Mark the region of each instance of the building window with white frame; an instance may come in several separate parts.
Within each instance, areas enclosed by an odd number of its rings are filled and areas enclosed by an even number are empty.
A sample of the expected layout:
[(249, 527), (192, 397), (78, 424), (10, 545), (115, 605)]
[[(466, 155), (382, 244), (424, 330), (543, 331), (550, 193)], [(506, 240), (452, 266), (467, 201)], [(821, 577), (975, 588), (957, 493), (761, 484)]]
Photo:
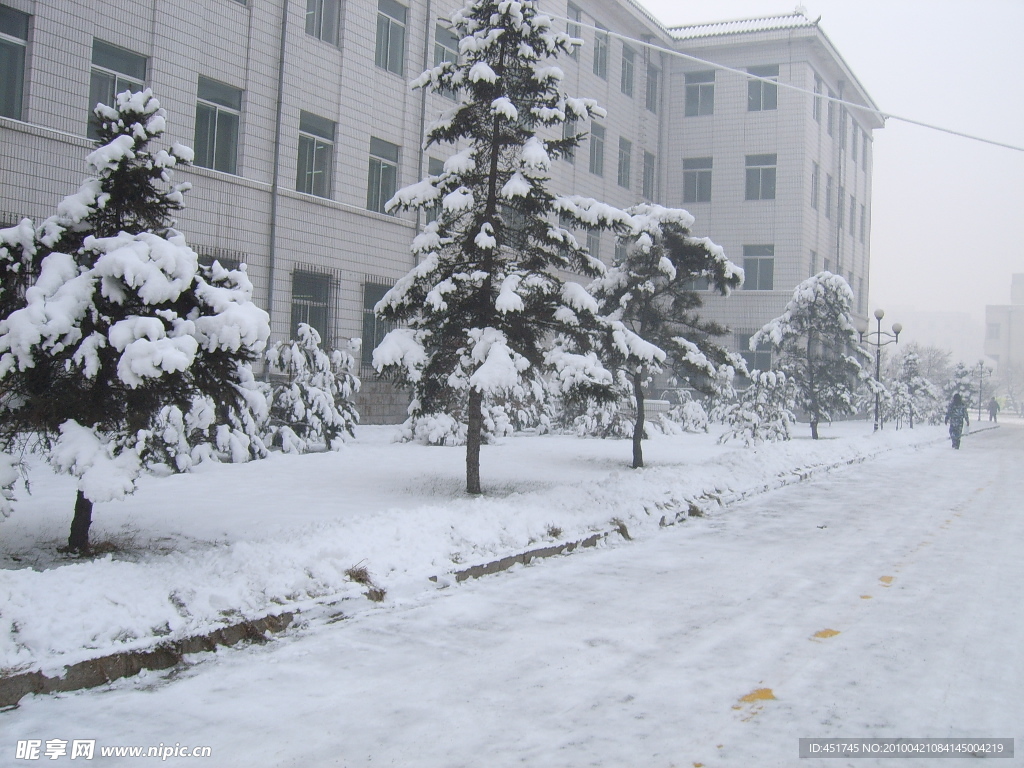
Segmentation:
[(92, 64), (90, 72), (90, 93), (89, 112), (87, 122), (87, 136), (91, 139), (98, 139), (100, 123), (93, 111), (99, 102), (111, 107), (115, 104), (115, 95), (126, 91), (137, 92), (144, 89), (147, 71), (147, 57), (140, 55), (94, 38), (92, 49)]
[(606, 132), (604, 127), (592, 122), (589, 143), (589, 171), (594, 174), (599, 176), (603, 176), (603, 168), (605, 136)]
[(385, 207), (387, 202), (395, 195), (397, 188), (399, 153), (399, 146), (372, 136), (370, 142), (370, 152), (368, 178), (367, 208), (378, 213), (386, 213)]
[(817, 210), (819, 206), (820, 176), (820, 167), (818, 163), (812, 160), (811, 180), (810, 191), (812, 209)]
[(381, 342), (386, 334), (393, 330), (395, 324), (379, 318), (374, 311), (376, 305), (390, 289), (390, 284), (366, 282), (363, 287), (363, 313), (361, 355), (361, 363), (365, 366), (371, 366), (373, 351)]
[(652, 153), (648, 151), (644, 151), (642, 190), (642, 196), (648, 200), (654, 200), (656, 193), (656, 178), (657, 174), (656, 165), (656, 156)]
[(607, 79), (609, 48), (609, 36), (607, 30), (600, 28), (596, 28), (595, 35), (593, 70), (594, 74), (603, 79)]
[[(441, 199), (437, 198), (430, 206), (424, 209), (424, 220), (428, 223), (438, 220), (441, 214)], [(428, 157), (427, 161), (428, 171), (428, 175), (435, 178), (440, 177), (444, 172), (444, 161), (438, 158), (432, 157)]]
[(647, 69), (647, 74), (645, 100), (645, 106), (648, 111), (657, 114), (659, 110), (660, 100), (661, 78), (661, 69), (649, 62)]
[(860, 207), (860, 216), (859, 239), (862, 244), (865, 242), (866, 236), (866, 205), (862, 203)]
[(757, 346), (755, 350), (750, 350), (750, 340), (754, 334), (736, 334), (736, 343), (741, 356), (744, 360), (748, 371), (760, 371), (765, 372), (771, 370), (772, 362), (772, 354), (771, 347), (767, 342), (763, 342)]
[(812, 101), (812, 115), (814, 120), (820, 124), (822, 116), (822, 97), (824, 86), (823, 81), (819, 75), (814, 75), (814, 95)]
[(23, 111), (25, 76), (25, 67), (31, 15), (4, 6), (0, 6), (0, 116), (21, 120)]
[(620, 137), (619, 141), (617, 175), (617, 182), (619, 186), (628, 189), (630, 188), (631, 174), (631, 166), (632, 142), (624, 138)]
[(394, 0), (378, 0), (378, 6), (375, 57), (375, 64), (381, 68), (398, 75), (404, 75), (405, 38), (408, 9)]
[(232, 174), (236, 174), (239, 134), (239, 128), (243, 90), (200, 75), (198, 79), (195, 136), (195, 165)]
[(684, 116), (688, 117), (712, 115), (714, 111), (715, 81), (715, 70), (685, 73), (685, 97)]
[(337, 47), (339, 41), (341, 0), (307, 0), (307, 5), (305, 23), (305, 30), (307, 34)]
[(777, 109), (778, 101), (778, 87), (777, 82), (779, 75), (779, 65), (774, 65), (749, 67), (747, 71), (749, 75), (760, 79), (748, 79), (748, 111), (768, 111)]
[(689, 203), (711, 202), (713, 158), (708, 157), (702, 158), (683, 158), (683, 203)]
[[(458, 63), (459, 37), (453, 32), (439, 23), (435, 27), (434, 62), (434, 67), (438, 66), (445, 62)], [(447, 89), (442, 92), (445, 97), (456, 101), (458, 94), (457, 90)]]
[(744, 281), (743, 290), (769, 291), (774, 289), (774, 245), (743, 245), (744, 261)]
[[(577, 134), (577, 130), (578, 122), (576, 118), (567, 116), (562, 125), (562, 140), (574, 138)], [(571, 164), (575, 164), (575, 153), (576, 147), (570, 147), (565, 152), (563, 156), (565, 160)]]
[[(566, 28), (567, 35), (571, 38), (578, 39), (582, 39), (582, 11), (577, 7), (571, 3), (567, 5), (567, 18), (568, 20)], [(570, 56), (576, 60), (579, 56), (579, 47), (572, 47)]]
[(592, 257), (596, 259), (600, 259), (601, 243), (601, 234), (600, 230), (594, 229), (588, 229), (586, 239), (587, 249)]
[(303, 322), (314, 328), (320, 335), (322, 345), (326, 348), (331, 345), (330, 322), (330, 309), (331, 277), (327, 274), (297, 269), (292, 273), (291, 318), (290, 330), (292, 339), (298, 338), (298, 325)]
[(850, 208), (849, 229), (851, 237), (855, 237), (856, 225), (856, 214), (857, 210), (855, 197), (851, 192), (850, 199)]
[(634, 96), (635, 64), (636, 53), (633, 49), (623, 43), (621, 65), (620, 88), (622, 93), (630, 97)]
[(296, 190), (300, 192), (324, 198), (330, 198), (332, 193), (332, 181), (334, 146), (336, 130), (336, 122), (300, 110)]
[(746, 175), (745, 200), (774, 200), (776, 195), (777, 155), (773, 154), (746, 155)]
[(812, 276), (816, 274), (816, 268), (818, 260), (817, 256), (817, 252), (814, 250), (810, 250), (809, 259), (809, 276)]

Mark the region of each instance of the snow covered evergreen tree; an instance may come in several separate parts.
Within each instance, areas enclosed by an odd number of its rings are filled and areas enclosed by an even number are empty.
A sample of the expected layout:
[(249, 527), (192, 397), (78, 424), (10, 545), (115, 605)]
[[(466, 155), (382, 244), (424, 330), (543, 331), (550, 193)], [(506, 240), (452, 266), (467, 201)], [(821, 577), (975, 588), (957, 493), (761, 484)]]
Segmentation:
[(147, 146), (165, 130), (165, 111), (149, 91), (118, 94), (115, 106), (97, 106), (100, 129), (98, 147), (86, 158), (93, 175), (58, 205), (57, 212), (33, 231), (30, 222), (2, 233), (4, 284), (11, 273), (24, 281), (0, 319), (0, 386), (3, 390), (3, 442), (31, 435), (38, 437), (54, 467), (78, 477), (78, 492), (68, 545), (71, 551), (87, 552), (93, 504), (130, 494), (143, 467), (167, 455), (157, 444), (175, 442), (172, 423), (159, 417), (168, 405), (188, 414), (199, 395), (216, 405), (211, 423), (226, 424), (231, 414), (241, 424), (254, 401), (250, 366), (269, 336), (268, 315), (251, 302), (252, 287), (244, 271), (202, 267), (171, 219), (189, 185), (171, 183), (171, 169), (191, 161), (193, 151), (180, 145), (152, 153)]
[(270, 441), (290, 453), (302, 453), (317, 445), (324, 445), (331, 450), (340, 446), (346, 433), (352, 437), (359, 417), (352, 399), (361, 384), (353, 372), (356, 364), (352, 353), (335, 349), (329, 353), (321, 349), (319, 333), (311, 326), (301, 322), (298, 327), (298, 339), (275, 343), (266, 353), (266, 359), (273, 369), (282, 373), (286, 379), (272, 384), (270, 420)]
[(960, 394), (964, 404), (968, 411), (977, 407), (976, 388), (974, 380), (974, 372), (962, 362), (958, 362), (953, 368), (946, 383), (943, 387), (943, 397), (947, 406), (955, 394)]
[(915, 422), (928, 421), (940, 423), (944, 413), (944, 408), (938, 388), (921, 375), (921, 361), (917, 353), (910, 350), (899, 359), (886, 418), (895, 421), (898, 429), (905, 422), (912, 429)]
[(763, 372), (755, 370), (749, 373), (750, 384), (738, 397), (736, 401), (724, 407), (722, 413), (722, 421), (729, 429), (719, 438), (722, 443), (732, 439), (740, 439), (749, 447), (765, 442), (785, 441), (791, 438), (791, 427), (796, 421), (792, 411), (795, 397), (793, 382), (781, 371), (769, 371)]
[(768, 323), (750, 339), (750, 349), (767, 342), (778, 355), (778, 368), (793, 380), (797, 393), (796, 405), (808, 414), (813, 439), (817, 439), (820, 420), (831, 420), (833, 415), (855, 413), (854, 394), (857, 381), (865, 376), (862, 363), (870, 361), (870, 356), (858, 346), (858, 336), (851, 314), (853, 294), (845, 279), (826, 270), (807, 279), (797, 286), (783, 314)]
[(720, 365), (744, 368), (743, 361), (714, 341), (728, 330), (720, 324), (701, 319), (696, 311), (703, 305), (699, 294), (692, 289), (695, 281), (702, 280), (725, 296), (742, 282), (743, 271), (727, 259), (722, 249), (708, 239), (689, 235), (694, 219), (687, 211), (642, 203), (627, 210), (633, 227), (624, 256), (589, 286), (609, 324), (602, 356), (607, 366), (615, 371), (621, 385), (630, 388), (635, 405), (635, 422), (632, 430), (633, 468), (643, 467), (642, 442), (645, 420), (644, 385), (667, 365), (678, 379), (692, 382), (713, 381)]
[(458, 60), (425, 71), (413, 85), (460, 96), (461, 102), (428, 130), (427, 145), (449, 145), (453, 151), (440, 173), (399, 191), (387, 208), (439, 211), (412, 245), (418, 264), (376, 305), (379, 316), (406, 324), (388, 334), (373, 353), (375, 369), (414, 385), (415, 397), (410, 410), (413, 418), (465, 412), (467, 423), (467, 492), (480, 494), (479, 462), (486, 402), (518, 387), (530, 389), (547, 373), (555, 394), (584, 391), (608, 397), (612, 378), (593, 351), (598, 305), (583, 287), (560, 276), (567, 272), (593, 278), (604, 268), (556, 219), (561, 218), (579, 227), (628, 229), (630, 219), (621, 211), (584, 198), (557, 196), (548, 190), (551, 162), (577, 146), (580, 135), (561, 136), (564, 123), (605, 115), (593, 100), (568, 97), (561, 89), (562, 71), (551, 63), (552, 57), (567, 54), (581, 42), (554, 30), (552, 20), (538, 12), (535, 0), (474, 0), (451, 16), (452, 29), (460, 39)]

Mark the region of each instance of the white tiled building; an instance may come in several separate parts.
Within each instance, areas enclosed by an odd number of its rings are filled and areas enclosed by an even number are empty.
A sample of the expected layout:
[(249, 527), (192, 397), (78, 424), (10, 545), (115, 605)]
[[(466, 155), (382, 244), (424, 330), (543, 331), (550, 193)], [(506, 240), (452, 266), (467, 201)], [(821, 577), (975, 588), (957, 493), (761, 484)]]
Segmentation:
[[(368, 354), (380, 332), (368, 308), (413, 264), (408, 246), (421, 223), (413, 213), (390, 217), (380, 211), (395, 189), (418, 180), (444, 159), (443, 150), (420, 151), (426, 124), (452, 101), (407, 86), (417, 73), (455, 52), (445, 21), (457, 0), (0, 0), (0, 227), (24, 217), (43, 218), (84, 178), (91, 105), (129, 87), (150, 86), (169, 113), (167, 139), (195, 147), (197, 166), (178, 175), (194, 184), (178, 223), (193, 248), (208, 257), (247, 262), (258, 303), (270, 309), (275, 338), (287, 337), (299, 321), (311, 321), (331, 343), (359, 335)], [(800, 14), (669, 30), (631, 0), (549, 1), (541, 6), (586, 43), (574, 58), (561, 61), (570, 93), (595, 98), (608, 110), (608, 118), (577, 129), (590, 132), (571, 162), (558, 162), (552, 187), (625, 206), (645, 199), (689, 209), (697, 218), (695, 233), (710, 236), (748, 270), (747, 286), (726, 300), (709, 296), (707, 314), (734, 328), (733, 347), (781, 310), (798, 281), (825, 267), (845, 276), (866, 308), (871, 179), (871, 132), (882, 125), (867, 94), (818, 26)], [(366, 423), (402, 417), (404, 398), (365, 375), (361, 412)], [(607, 235), (587, 239), (606, 261), (613, 256), (615, 242)], [(868, 110), (848, 110), (807, 91), (867, 105)]]

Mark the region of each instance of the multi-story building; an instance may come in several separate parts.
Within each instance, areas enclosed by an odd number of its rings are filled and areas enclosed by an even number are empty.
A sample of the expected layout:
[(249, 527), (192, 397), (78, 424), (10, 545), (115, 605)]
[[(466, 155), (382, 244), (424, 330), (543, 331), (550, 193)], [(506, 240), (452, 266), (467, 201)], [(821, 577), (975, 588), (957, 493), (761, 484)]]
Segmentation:
[[(449, 96), (410, 90), (409, 81), (424, 69), (458, 54), (447, 20), (457, 0), (0, 0), (0, 226), (48, 215), (81, 181), (91, 143), (90, 107), (127, 88), (151, 87), (169, 114), (167, 138), (195, 148), (195, 166), (178, 174), (193, 185), (177, 224), (202, 257), (245, 264), (277, 338), (290, 336), (299, 322), (310, 322), (330, 345), (349, 337), (362, 337), (364, 366), (384, 330), (371, 313), (376, 300), (413, 265), (408, 246), (423, 222), (416, 214), (387, 215), (383, 206), (396, 190), (440, 168), (446, 148), (421, 149), (426, 128), (435, 115), (453, 105)], [(798, 281), (823, 268), (847, 276), (862, 312), (866, 307), (869, 249), (872, 131), (882, 125), (870, 99), (816, 22), (799, 14), (669, 30), (632, 0), (548, 1), (541, 6), (586, 45), (561, 63), (567, 91), (599, 100), (609, 116), (575, 128), (589, 135), (573, 158), (556, 163), (552, 187), (623, 206), (646, 200), (693, 211), (696, 233), (714, 238), (748, 272), (745, 287), (726, 300), (708, 295), (707, 314), (734, 328), (733, 347), (744, 350), (748, 335), (781, 311)], [(402, 418), (405, 396), (374, 380), (366, 366), (360, 408), (365, 422)], [(616, 245), (610, 234), (579, 233), (593, 251), (610, 261)], [(865, 106), (850, 109), (828, 97)], [(763, 367), (763, 353), (747, 355)]]
[(1018, 379), (1024, 371), (1024, 273), (1012, 274), (1010, 305), (990, 305), (986, 307), (986, 329), (984, 345), (985, 355), (995, 361), (999, 374), (1008, 376), (1016, 367)]

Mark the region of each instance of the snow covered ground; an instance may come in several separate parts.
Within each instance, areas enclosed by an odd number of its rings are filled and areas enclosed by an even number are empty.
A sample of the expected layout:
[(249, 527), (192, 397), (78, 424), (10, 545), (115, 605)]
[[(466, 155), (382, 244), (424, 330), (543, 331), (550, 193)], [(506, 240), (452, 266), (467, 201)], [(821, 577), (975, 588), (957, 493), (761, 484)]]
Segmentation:
[[(799, 736), (1021, 736), (1020, 591), (1020, 459), (1024, 432), (1018, 426), (975, 435), (953, 453), (939, 427), (872, 434), (868, 423), (833, 426), (818, 443), (805, 438), (754, 450), (715, 445), (713, 436), (658, 438), (647, 445), (648, 470), (628, 471), (628, 443), (555, 437), (515, 438), (485, 449), (483, 475), (491, 495), (480, 500), (462, 497), (462, 451), (390, 444), (382, 428), (368, 428), (341, 454), (275, 458), (247, 466), (210, 467), (192, 476), (153, 479), (127, 502), (98, 507), (95, 539), (119, 543), (122, 558), (1, 572), (5, 648), (6, 669), (57, 668), (71, 660), (153, 642), (153, 628), (165, 636), (189, 635), (238, 617), (298, 606), (314, 617), (316, 605), (341, 599), (347, 622), (313, 621), (268, 645), (195, 656), (194, 665), (168, 675), (151, 673), (98, 690), (23, 700), (20, 709), (0, 714), (4, 761), (18, 739), (95, 738), (98, 744), (210, 744), (215, 766), (361, 765), (811, 765), (795, 756)], [(557, 525), (564, 541), (609, 528), (614, 517), (626, 523), (634, 542), (611, 538), (601, 547), (455, 588), (437, 589), (426, 578), (551, 541)], [(73, 487), (56, 478), (38, 483), (1, 528), (7, 560), (39, 538), (61, 540)], [(791, 482), (794, 472), (880, 455), (884, 456), (721, 509), (707, 494), (727, 500)], [(368, 603), (343, 571), (362, 561), (389, 592), (384, 604)], [(709, 514), (663, 531), (658, 522), (688, 508), (687, 499), (700, 499)], [(768, 688), (775, 699), (743, 698)]]

